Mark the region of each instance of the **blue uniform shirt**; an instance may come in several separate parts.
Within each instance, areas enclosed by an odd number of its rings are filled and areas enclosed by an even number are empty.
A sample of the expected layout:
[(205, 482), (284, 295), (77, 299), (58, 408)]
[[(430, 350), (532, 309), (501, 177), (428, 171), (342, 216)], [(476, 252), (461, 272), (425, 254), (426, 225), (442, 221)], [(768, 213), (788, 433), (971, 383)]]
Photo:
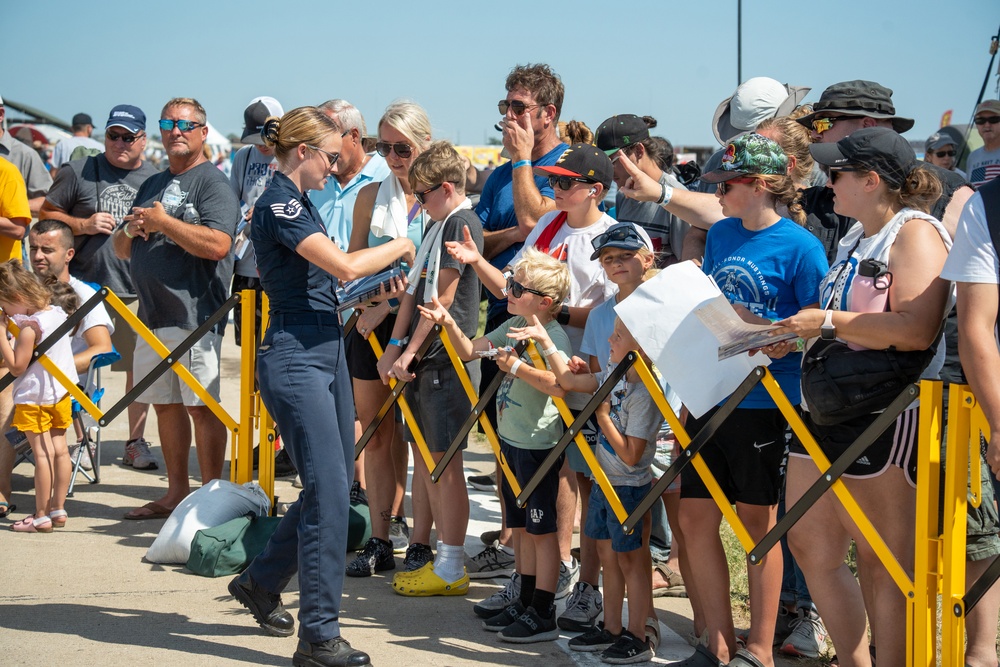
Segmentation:
[(283, 173), (277, 171), (271, 184), (258, 199), (254, 208), (251, 230), (251, 237), (257, 256), (257, 264), (263, 289), (268, 294), (271, 315), (297, 313), (322, 312), (336, 313), (337, 301), (335, 291), (337, 281), (335, 277), (300, 256), (294, 249), (306, 238), (317, 233), (326, 236), (326, 230), (316, 208)]

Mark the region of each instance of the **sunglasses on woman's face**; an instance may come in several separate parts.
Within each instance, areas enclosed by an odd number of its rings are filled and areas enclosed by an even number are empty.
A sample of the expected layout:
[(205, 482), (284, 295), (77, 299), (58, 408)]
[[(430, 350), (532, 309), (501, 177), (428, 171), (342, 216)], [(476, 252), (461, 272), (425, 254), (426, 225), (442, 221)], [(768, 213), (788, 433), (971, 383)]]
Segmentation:
[(412, 155), (413, 149), (408, 143), (402, 142), (386, 142), (380, 141), (376, 143), (376, 150), (381, 157), (388, 157), (391, 151), (395, 151), (396, 155), (401, 158), (408, 158)]
[(315, 146), (310, 145), (306, 145), (306, 147), (312, 150), (322, 154), (327, 158), (329, 166), (332, 169), (339, 159), (340, 155), (339, 153), (332, 153), (324, 150)]
[(757, 179), (750, 177), (737, 177), (720, 183), (717, 185), (719, 194), (725, 196), (734, 184), (751, 184)]
[(564, 176), (549, 176), (548, 179), (550, 186), (554, 189), (558, 187), (560, 190), (567, 191), (571, 189), (576, 182), (583, 183), (594, 183), (584, 178)]
[(833, 184), (838, 181), (840, 174), (850, 172), (854, 173), (865, 172), (868, 170), (861, 168), (838, 168), (832, 167), (829, 169), (830, 183)]
[(516, 298), (521, 298), (525, 292), (531, 293), (543, 297), (549, 296), (542, 292), (526, 287), (513, 279), (513, 277), (508, 277), (506, 285), (506, 293)]

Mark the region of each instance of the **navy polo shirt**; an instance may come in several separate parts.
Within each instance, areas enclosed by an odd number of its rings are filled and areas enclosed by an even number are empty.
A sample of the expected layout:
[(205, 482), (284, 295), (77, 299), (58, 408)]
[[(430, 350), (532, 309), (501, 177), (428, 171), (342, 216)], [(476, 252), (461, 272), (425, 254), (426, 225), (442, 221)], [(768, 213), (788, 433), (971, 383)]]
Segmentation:
[(272, 182), (255, 203), (250, 234), (257, 257), (257, 265), (262, 286), (268, 297), (271, 315), (298, 313), (323, 312), (336, 313), (337, 301), (335, 293), (337, 278), (300, 256), (294, 249), (306, 238), (317, 233), (326, 237), (326, 229), (317, 210), (308, 197), (299, 191), (289, 178), (280, 172), (276, 172)]

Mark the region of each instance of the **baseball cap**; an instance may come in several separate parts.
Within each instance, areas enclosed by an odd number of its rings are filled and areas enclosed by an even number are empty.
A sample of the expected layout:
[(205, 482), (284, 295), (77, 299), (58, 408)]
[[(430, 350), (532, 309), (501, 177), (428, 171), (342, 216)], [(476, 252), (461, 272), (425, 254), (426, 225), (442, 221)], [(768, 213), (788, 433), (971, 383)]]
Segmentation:
[(985, 100), (977, 105), (974, 116), (982, 112), (991, 112), (1000, 114), (1000, 100), (992, 99), (994, 100)]
[(267, 118), (271, 116), (282, 117), (284, 113), (282, 106), (277, 100), (271, 97), (264, 96), (255, 98), (249, 103), (244, 112), (244, 130), (241, 138), (241, 142), (260, 146), (264, 144), (260, 132)]
[(78, 113), (73, 116), (71, 124), (75, 126), (78, 125), (93, 125), (93, 121), (90, 115), (85, 113)]
[(608, 248), (615, 248), (636, 251), (647, 246), (632, 222), (618, 222), (610, 227), (603, 233), (593, 239), (592, 244), (595, 249), (590, 258), (592, 260), (598, 259), (603, 249)]
[(142, 110), (137, 107), (123, 104), (115, 106), (111, 111), (105, 129), (116, 126), (124, 128), (133, 133), (137, 133), (145, 130), (146, 122), (146, 117)]
[(606, 120), (599, 126), (595, 135), (595, 145), (609, 156), (619, 150), (630, 147), (650, 137), (647, 124), (638, 116), (631, 114), (615, 115)]
[(537, 175), (545, 177), (552, 175), (583, 178), (603, 185), (606, 191), (613, 178), (613, 164), (605, 152), (590, 144), (577, 143), (572, 145), (564, 152), (555, 165), (535, 167), (533, 171)]
[(813, 105), (813, 112), (797, 119), (799, 123), (810, 129), (815, 118), (825, 116), (829, 111), (849, 115), (891, 120), (893, 129), (900, 134), (914, 127), (914, 120), (897, 116), (891, 98), (892, 90), (874, 82), (862, 80), (854, 80), (832, 84), (822, 94), (819, 101)]
[(958, 142), (949, 134), (945, 132), (937, 132), (928, 137), (925, 143), (925, 153), (950, 145), (957, 145)]
[(895, 131), (888, 128), (874, 127), (858, 130), (837, 142), (829, 144), (812, 144), (809, 149), (813, 157), (820, 164), (832, 167), (839, 167), (851, 164), (857, 164), (876, 172), (891, 186), (899, 188), (910, 174), (918, 165), (915, 153), (908, 141)]
[(726, 145), (729, 140), (745, 132), (752, 131), (763, 121), (769, 118), (788, 115), (797, 107), (811, 89), (810, 87), (790, 86), (768, 77), (754, 77), (741, 84), (731, 96), (720, 103), (713, 117), (713, 132), (720, 145)]
[(782, 148), (774, 141), (756, 133), (748, 133), (737, 137), (728, 144), (723, 155), (721, 167), (701, 175), (701, 180), (708, 183), (718, 183), (742, 176), (753, 175), (787, 175), (788, 159)]

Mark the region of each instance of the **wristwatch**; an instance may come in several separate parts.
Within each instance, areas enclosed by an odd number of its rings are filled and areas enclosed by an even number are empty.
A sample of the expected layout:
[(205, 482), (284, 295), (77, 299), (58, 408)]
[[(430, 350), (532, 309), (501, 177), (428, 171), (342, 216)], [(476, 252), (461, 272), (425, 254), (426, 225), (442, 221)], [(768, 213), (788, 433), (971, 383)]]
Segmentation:
[(832, 310), (827, 310), (824, 321), (820, 328), (820, 337), (824, 340), (835, 340), (837, 336), (836, 329), (832, 322), (833, 312)]

